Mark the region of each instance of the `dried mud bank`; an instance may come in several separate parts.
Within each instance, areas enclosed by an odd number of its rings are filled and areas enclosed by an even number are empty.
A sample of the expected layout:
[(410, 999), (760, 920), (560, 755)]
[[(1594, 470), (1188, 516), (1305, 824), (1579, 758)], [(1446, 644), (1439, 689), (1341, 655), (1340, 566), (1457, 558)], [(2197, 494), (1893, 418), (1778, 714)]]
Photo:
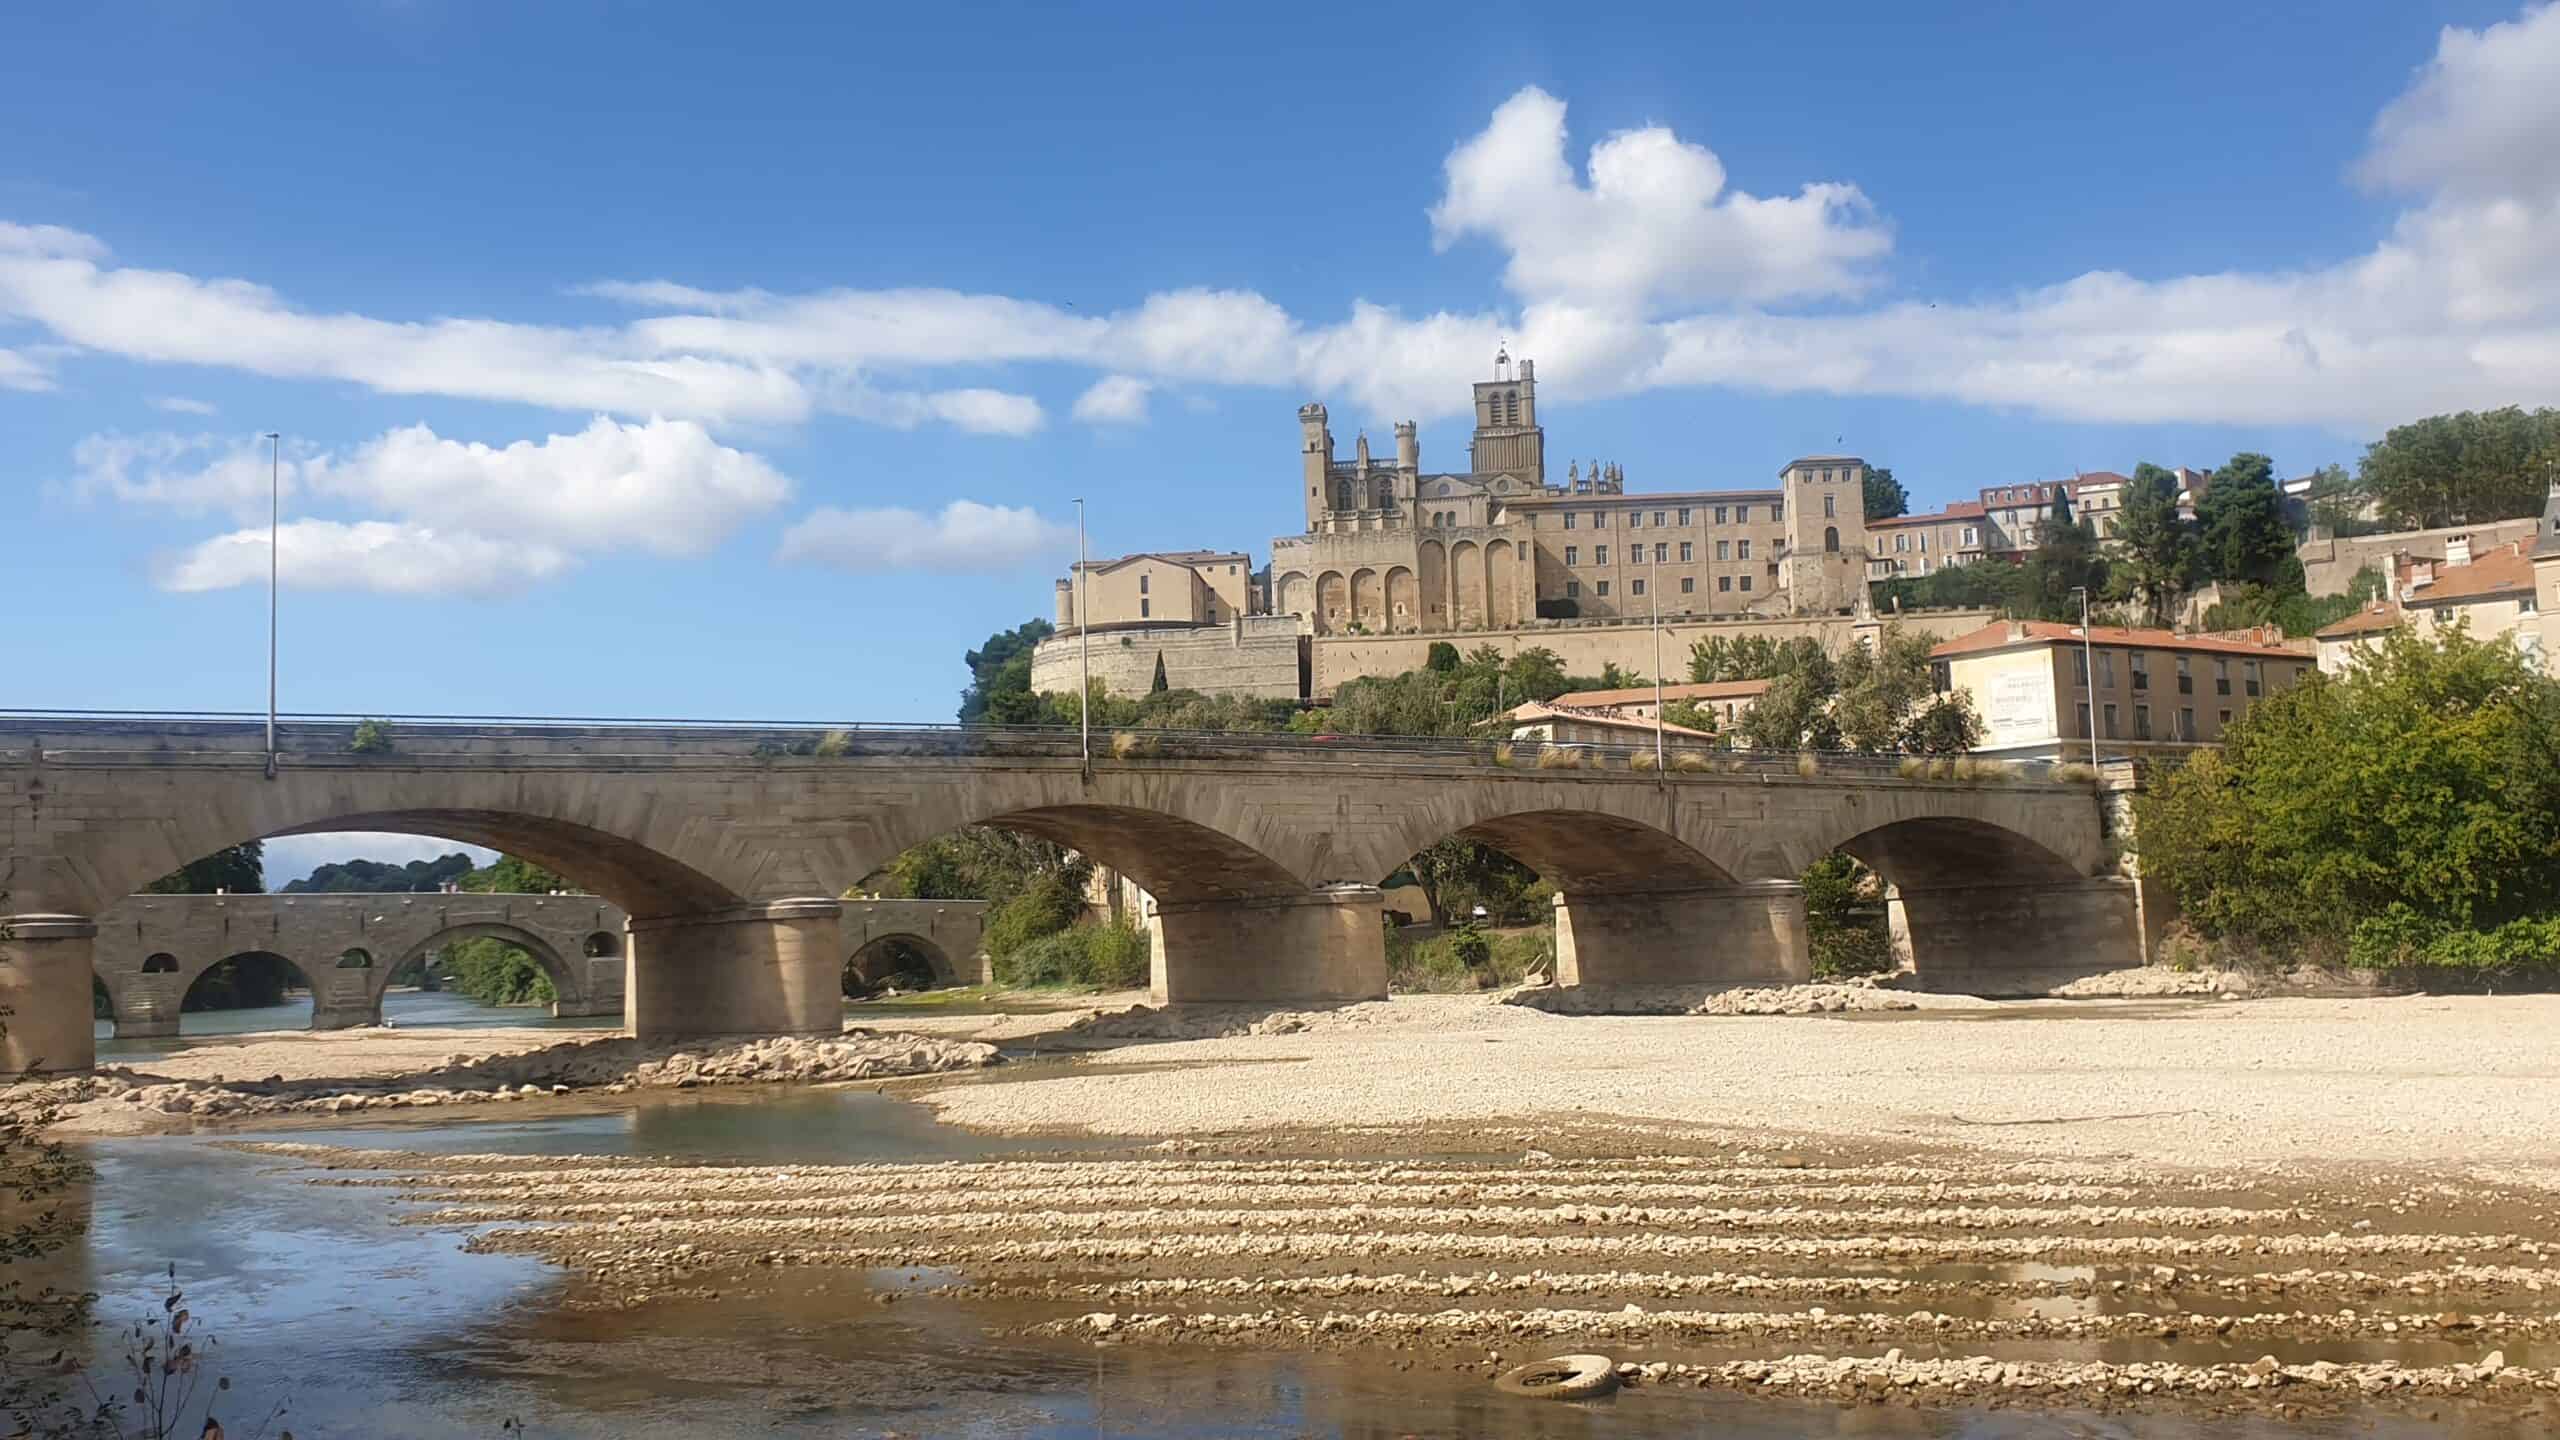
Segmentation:
[(1490, 1373), (1544, 1354), (1596, 1349), (1631, 1364), (1634, 1381), (1925, 1404), (2194, 1405), (2248, 1409), (2467, 1399), (2560, 1412), (2560, 1205), (2549, 1192), (2366, 1172), (2351, 1178), (2281, 1178), (2259, 1169), (2194, 1170), (2120, 1160), (2035, 1159), (1811, 1141), (1783, 1150), (1662, 1126), (1541, 1124), (1278, 1133), (996, 1162), (754, 1167), (355, 1151), (299, 1143), (243, 1147), (317, 1168), (312, 1183), (377, 1190), (403, 1201), (408, 1222), (468, 1229), (470, 1249), (539, 1256), (584, 1273), (581, 1303), (613, 1308), (758, 1285), (778, 1267), (952, 1270), (963, 1279), (934, 1291), (1008, 1331), (1057, 1342), (1373, 1349), (1388, 1363)]
[(222, 1074), (174, 1076), (114, 1065), (12, 1094), (11, 1104), (60, 1110), (65, 1134), (104, 1134), (187, 1128), (198, 1122), (506, 1102), (595, 1092), (618, 1094), (647, 1089), (771, 1083), (829, 1083), (969, 1070), (998, 1062), (997, 1047), (981, 1042), (854, 1030), (837, 1039), (767, 1038), (723, 1044), (649, 1045), (618, 1037), (569, 1042), (532, 1050), (478, 1054), (450, 1053), (409, 1073), (289, 1079), (281, 1071), (260, 1079), (234, 1080)]

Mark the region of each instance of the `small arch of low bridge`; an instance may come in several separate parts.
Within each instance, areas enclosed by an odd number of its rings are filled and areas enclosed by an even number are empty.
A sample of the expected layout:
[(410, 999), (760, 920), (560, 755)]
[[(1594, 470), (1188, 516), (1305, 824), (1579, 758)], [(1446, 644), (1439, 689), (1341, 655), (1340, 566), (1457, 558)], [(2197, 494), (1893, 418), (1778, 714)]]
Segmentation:
[[(120, 1017), (152, 1010), (147, 982), (182, 983), (201, 950), (115, 934), (127, 892), (205, 854), (254, 837), (349, 828), (433, 834), (508, 850), (571, 878), (594, 896), (515, 898), (588, 909), (576, 928), (527, 924), (583, 982), (576, 1003), (603, 1007), (616, 971), (631, 1029), (645, 1039), (837, 1030), (849, 887), (912, 845), (969, 825), (991, 825), (1062, 842), (1128, 875), (1158, 899), (1153, 987), (1160, 1001), (1307, 1002), (1384, 994), (1378, 883), (1417, 852), (1449, 834), (1485, 838), (1559, 878), (1559, 979), (1599, 985), (1801, 975), (1807, 968), (1798, 877), (1808, 860), (1838, 847), (1870, 859), (1902, 895), (1913, 947), (1985, 967), (2052, 953), (2063, 934), (2087, 963), (2130, 963), (2142, 953), (2139, 907), (2113, 871), (2100, 790), (2042, 775), (1984, 782), (1911, 778), (1887, 763), (1740, 756), (1698, 772), (1638, 772), (1623, 755), (1568, 770), (1501, 764), (1488, 748), (1272, 737), (1114, 736), (1087, 761), (1065, 732), (777, 731), (758, 728), (394, 723), (389, 748), (356, 749), (350, 724), (288, 721), (273, 766), (252, 723), (0, 717), (0, 1001), (16, 1008), (0, 1068), (84, 1068), (92, 1052), (70, 988), (102, 945), (133, 959), (103, 966)], [(315, 975), (329, 1024), (369, 1020), (394, 965)], [(625, 955), (607, 964), (580, 953), (599, 905), (625, 916)], [(151, 952), (180, 958), (175, 980), (138, 973)]]

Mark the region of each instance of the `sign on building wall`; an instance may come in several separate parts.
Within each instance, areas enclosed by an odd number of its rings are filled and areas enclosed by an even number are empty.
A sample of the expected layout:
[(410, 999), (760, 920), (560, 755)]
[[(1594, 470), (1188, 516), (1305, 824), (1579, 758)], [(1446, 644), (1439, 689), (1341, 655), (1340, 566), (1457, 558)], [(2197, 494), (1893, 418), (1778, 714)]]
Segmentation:
[(1998, 748), (2053, 739), (2055, 734), (2051, 664), (2041, 652), (2034, 653), (2034, 667), (2010, 666), (1991, 676), (1982, 702), (1987, 747)]

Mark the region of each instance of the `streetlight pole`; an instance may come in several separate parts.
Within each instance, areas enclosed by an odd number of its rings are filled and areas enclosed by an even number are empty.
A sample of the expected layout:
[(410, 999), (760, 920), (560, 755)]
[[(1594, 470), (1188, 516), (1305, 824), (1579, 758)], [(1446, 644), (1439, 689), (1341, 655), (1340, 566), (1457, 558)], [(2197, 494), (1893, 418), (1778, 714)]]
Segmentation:
[(1663, 774), (1664, 754), (1664, 696), (1659, 604), (1659, 572), (1655, 571), (1650, 584), (1652, 644), (1654, 677), (1656, 770), (1658, 775)]
[(2089, 697), (2087, 729), (2093, 768), (2100, 763), (2096, 722), (2099, 703), (2095, 688), (2094, 652), (2090, 621), (2089, 593), (2087, 586), (2077, 586), (2073, 589), (2080, 596), (2082, 614), (2083, 662), (2083, 687)]
[(1090, 720), (1091, 689), (1090, 680), (1090, 622), (1087, 592), (1089, 582), (1086, 554), (1085, 502), (1081, 496), (1073, 501), (1077, 509), (1079, 542), (1075, 591), (1080, 650), (1080, 689), (1079, 704), (1082, 762), (1088, 771), (1091, 765)]
[(270, 623), (266, 733), (266, 777), (273, 780), (277, 773), (278, 619), (280, 516), (280, 432), (269, 432), (264, 436), (271, 441), (270, 613)]

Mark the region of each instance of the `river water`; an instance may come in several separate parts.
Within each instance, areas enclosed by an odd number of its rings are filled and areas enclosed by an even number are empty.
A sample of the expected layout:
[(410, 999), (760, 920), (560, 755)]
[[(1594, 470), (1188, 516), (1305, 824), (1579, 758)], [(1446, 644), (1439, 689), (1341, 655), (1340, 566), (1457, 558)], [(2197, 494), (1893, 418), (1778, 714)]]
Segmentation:
[[(75, 1199), (91, 1220), (85, 1243), (58, 1260), (60, 1280), (98, 1291), (108, 1322), (157, 1309), (170, 1266), (231, 1390), (218, 1414), (240, 1436), (278, 1402), (299, 1437), (497, 1436), (512, 1418), (537, 1437), (789, 1436), (1144, 1437), (1280, 1436), (1789, 1437), (2148, 1440), (2461, 1437), (2524, 1440), (2516, 1421), (2473, 1417), (2457, 1430), (2394, 1415), (2303, 1421), (1845, 1407), (1676, 1388), (1634, 1390), (1582, 1406), (1506, 1399), (1475, 1374), (1397, 1369), (1376, 1356), (1040, 1344), (991, 1336), (1013, 1317), (910, 1292), (944, 1275), (785, 1270), (627, 1311), (584, 1307), (576, 1280), (534, 1259), (466, 1254), (456, 1232), (397, 1224), (400, 1204), (379, 1190), (309, 1185), (309, 1168), (192, 1137), (106, 1140), (86, 1147), (96, 1174)], [(822, 1092), (659, 1092), (615, 1108), (295, 1130), (286, 1138), (407, 1149), (794, 1163), (988, 1157), (1029, 1146), (943, 1128), (922, 1107), (859, 1089)], [(420, 1018), (458, 997), (410, 996)]]

